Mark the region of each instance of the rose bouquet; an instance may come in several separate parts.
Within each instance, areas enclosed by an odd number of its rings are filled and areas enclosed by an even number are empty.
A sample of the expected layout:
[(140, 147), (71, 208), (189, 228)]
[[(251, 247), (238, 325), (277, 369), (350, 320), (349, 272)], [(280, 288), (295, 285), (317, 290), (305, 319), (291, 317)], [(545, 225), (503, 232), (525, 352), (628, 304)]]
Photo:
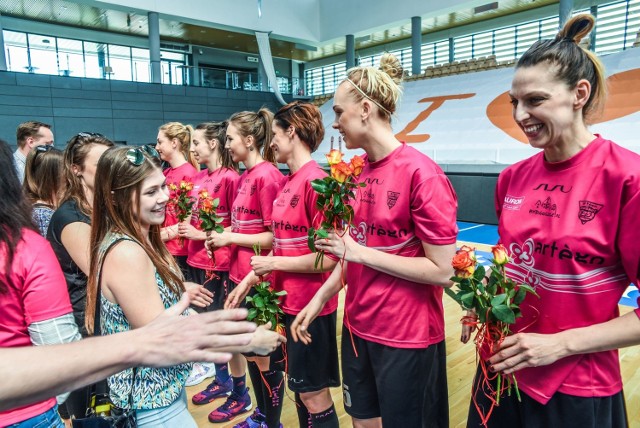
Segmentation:
[[(191, 215), (193, 206), (195, 202), (195, 198), (189, 195), (193, 187), (193, 183), (182, 180), (179, 185), (179, 186), (174, 183), (169, 183), (169, 188), (171, 192), (170, 199), (168, 203), (173, 210), (179, 222), (183, 222)], [(179, 242), (180, 246), (184, 246), (184, 238), (180, 237)]]
[(312, 252), (316, 252), (315, 269), (323, 264), (324, 251), (316, 249), (314, 241), (320, 238), (328, 238), (329, 230), (345, 231), (352, 222), (354, 211), (350, 203), (355, 197), (355, 190), (359, 187), (364, 187), (366, 183), (360, 183), (356, 180), (365, 165), (362, 157), (355, 155), (348, 164), (342, 160), (343, 154), (338, 150), (333, 149), (326, 155), (330, 168), (330, 175), (321, 179), (312, 180), (311, 186), (318, 195), (317, 206), (321, 219), (319, 228), (310, 227), (308, 231), (308, 245)]
[[(212, 198), (206, 189), (202, 189), (198, 195), (198, 212), (201, 229), (209, 234), (211, 232), (221, 233), (225, 230), (222, 225), (223, 218), (217, 215), (217, 209), (219, 205), (219, 198)], [(215, 253), (211, 252), (211, 270), (207, 270), (207, 278), (210, 279), (214, 276), (213, 270), (216, 266), (215, 259)]]
[[(451, 278), (455, 285), (452, 289), (446, 288), (445, 292), (457, 302), (466, 311), (474, 312), (476, 316), (464, 316), (461, 323), (478, 329), (474, 340), (481, 378), (476, 381), (472, 395), (473, 401), (485, 427), (495, 406), (499, 404), (501, 396), (514, 390), (520, 400), (515, 374), (506, 375), (490, 373), (488, 361), (494, 351), (511, 332), (510, 327), (521, 316), (520, 305), (528, 294), (538, 295), (531, 287), (525, 284), (517, 284), (505, 275), (505, 265), (510, 261), (507, 252), (502, 243), (491, 248), (493, 258), (488, 278), (485, 277), (487, 272), (483, 266), (478, 264), (474, 248), (465, 245), (458, 250), (452, 261), (452, 265), (455, 270), (455, 276)], [(486, 412), (477, 404), (476, 397), (480, 390), (489, 398), (491, 405)]]
[[(280, 298), (288, 293), (284, 290), (277, 292), (272, 288), (270, 282), (265, 280), (263, 276), (260, 276), (260, 281), (254, 287), (256, 292), (252, 295), (245, 298), (248, 308), (248, 313), (247, 320), (252, 321), (259, 325), (263, 325), (271, 322), (271, 329), (279, 333), (284, 335), (284, 326), (282, 322), (284, 314), (280, 306), (281, 303)], [(255, 244), (253, 248), (256, 255), (260, 255), (260, 246)]]

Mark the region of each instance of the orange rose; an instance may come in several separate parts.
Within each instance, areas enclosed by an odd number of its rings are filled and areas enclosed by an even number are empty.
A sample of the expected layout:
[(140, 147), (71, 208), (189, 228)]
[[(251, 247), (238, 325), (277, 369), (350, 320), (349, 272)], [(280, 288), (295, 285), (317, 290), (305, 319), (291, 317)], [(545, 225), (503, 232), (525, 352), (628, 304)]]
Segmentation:
[(352, 174), (352, 170), (350, 169), (349, 165), (344, 162), (340, 162), (334, 165), (331, 165), (331, 176), (335, 179), (340, 183), (344, 183), (345, 180)]
[(168, 186), (171, 191), (175, 191), (177, 190), (177, 186), (173, 183), (170, 183), (169, 186)]
[(206, 189), (202, 189), (199, 193), (199, 198), (204, 199), (208, 198), (209, 197), (208, 192)]
[(460, 270), (455, 270), (455, 276), (461, 278), (471, 278), (475, 272), (475, 265), (472, 265)]
[(361, 156), (357, 156), (359, 155), (354, 155), (350, 162), (350, 167), (354, 176), (356, 177), (359, 176), (362, 171), (363, 168), (365, 163)]
[(468, 269), (470, 267), (474, 267), (476, 262), (475, 257), (475, 251), (469, 247), (464, 246), (459, 250), (458, 250), (452, 260), (452, 266), (456, 271)]
[(336, 149), (332, 149), (329, 153), (329, 154), (325, 155), (327, 159), (329, 165), (332, 166), (340, 163), (342, 160), (343, 155), (340, 151)]
[(213, 209), (213, 201), (209, 198), (207, 198), (201, 201), (201, 210), (208, 212), (211, 212)]
[(506, 248), (501, 244), (498, 244), (491, 248), (491, 250), (495, 264), (499, 266), (506, 265), (504, 264), (508, 263), (509, 259)]

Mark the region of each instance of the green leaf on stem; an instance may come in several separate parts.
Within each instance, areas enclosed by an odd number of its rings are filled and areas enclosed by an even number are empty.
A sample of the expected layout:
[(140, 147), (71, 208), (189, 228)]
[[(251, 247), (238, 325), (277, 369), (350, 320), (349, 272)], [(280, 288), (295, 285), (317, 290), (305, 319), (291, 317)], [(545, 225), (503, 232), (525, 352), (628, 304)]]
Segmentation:
[(509, 324), (515, 323), (515, 315), (512, 309), (505, 305), (498, 305), (492, 307), (491, 311), (494, 317), (499, 321)]

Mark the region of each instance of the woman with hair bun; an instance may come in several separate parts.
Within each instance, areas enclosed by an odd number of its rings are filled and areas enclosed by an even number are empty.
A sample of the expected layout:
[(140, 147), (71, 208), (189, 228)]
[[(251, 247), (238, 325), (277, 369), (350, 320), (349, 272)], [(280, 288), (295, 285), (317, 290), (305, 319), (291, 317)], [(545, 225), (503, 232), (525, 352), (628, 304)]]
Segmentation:
[[(187, 125), (177, 122), (170, 122), (161, 126), (158, 131), (156, 149), (163, 161), (168, 163), (169, 167), (164, 170), (164, 174), (167, 179), (167, 186), (172, 184), (179, 186), (181, 181), (193, 182), (199, 168), (199, 164), (195, 159), (190, 148), (193, 135), (193, 129), (191, 125)], [(186, 241), (180, 242), (178, 222), (175, 211), (168, 205), (165, 222), (161, 231), (161, 236), (167, 247), (176, 260), (185, 277), (189, 278), (187, 259), (188, 255), (188, 249)]]
[(448, 427), (448, 403), (443, 304), (443, 288), (452, 285), (449, 279), (453, 274), (451, 260), (455, 253), (457, 200), (453, 188), (440, 167), (425, 155), (396, 139), (391, 126), (391, 117), (395, 112), (401, 92), (402, 67), (395, 56), (384, 54), (379, 68), (357, 67), (347, 72), (347, 77), (339, 86), (334, 96), (335, 128), (340, 132), (348, 149), (361, 148), (366, 152), (365, 165), (359, 177), (367, 186), (358, 193), (354, 205), (353, 225), (348, 234), (330, 233), (330, 239), (315, 241), (316, 247), (345, 260), (344, 266), (338, 265), (307, 306), (298, 314), (291, 327), (293, 340), (310, 341), (309, 326), (342, 286), (343, 268), (347, 283), (342, 346), (343, 386), (345, 409), (352, 418), (354, 427), (400, 426), (405, 427)]
[[(594, 17), (579, 15), (569, 20), (553, 40), (542, 40), (533, 44), (517, 63), (510, 92), (514, 119), (532, 145), (541, 152), (504, 170), (498, 178), (496, 198), (500, 240), (512, 255), (506, 271), (513, 280), (534, 287), (539, 296), (528, 295), (521, 305), (522, 315), (512, 329), (516, 333), (505, 338), (489, 361), (493, 371), (516, 375), (522, 401), (518, 401), (515, 394), (503, 397), (488, 421), (488, 427), (628, 427), (617, 348), (640, 343), (640, 309), (619, 317), (618, 302), (630, 283), (639, 284), (640, 248), (637, 244), (637, 214), (640, 210), (640, 156), (590, 131), (588, 125), (604, 102), (606, 85), (603, 66), (595, 54), (582, 48), (578, 43), (595, 25)], [(542, 215), (530, 209), (537, 200), (553, 200), (554, 216)], [(477, 427), (482, 422), (473, 402), (469, 412), (468, 427)], [(477, 403), (485, 413), (491, 405), (480, 390), (476, 395)], [(524, 201), (520, 210), (505, 202), (515, 196)]]

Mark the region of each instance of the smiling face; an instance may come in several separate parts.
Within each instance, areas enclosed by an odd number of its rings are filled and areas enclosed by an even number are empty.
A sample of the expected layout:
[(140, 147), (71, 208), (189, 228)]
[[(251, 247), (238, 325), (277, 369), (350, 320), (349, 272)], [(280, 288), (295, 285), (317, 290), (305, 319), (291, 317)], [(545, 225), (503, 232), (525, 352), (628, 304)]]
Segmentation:
[(293, 154), (293, 145), (291, 136), (294, 132), (292, 127), (286, 130), (279, 126), (276, 121), (273, 121), (272, 126), (273, 137), (270, 145), (275, 154), (276, 160), (279, 163), (288, 163)]
[(157, 135), (157, 142), (155, 148), (158, 153), (163, 161), (169, 162), (172, 158), (177, 150), (178, 144), (167, 136), (163, 131), (159, 131)]
[[(153, 225), (160, 225), (164, 222), (166, 205), (169, 198), (169, 192), (166, 184), (166, 180), (164, 175), (160, 169), (154, 168), (152, 173), (145, 178), (141, 184), (140, 191), (140, 200), (136, 217), (142, 228), (147, 229)], [(134, 192), (132, 202), (135, 206), (136, 200), (136, 196)]]
[(528, 139), (532, 147), (548, 150), (553, 150), (572, 143), (575, 137), (584, 126), (581, 107), (585, 104), (580, 101), (583, 96), (584, 86), (580, 82), (576, 88), (571, 89), (556, 77), (554, 67), (544, 63), (529, 67), (521, 67), (516, 70), (512, 83), (510, 94), (513, 110), (513, 117)]
[(199, 163), (203, 163), (208, 165), (210, 159), (215, 152), (211, 147), (220, 144), (215, 140), (211, 141), (207, 141), (204, 129), (198, 129), (193, 132), (193, 136), (191, 146), (191, 151), (196, 159)]
[(226, 131), (226, 142), (225, 147), (229, 152), (234, 162), (242, 162), (246, 161), (249, 155), (249, 151), (247, 139), (241, 135), (238, 128), (230, 121)]
[(361, 102), (355, 101), (348, 89), (350, 84), (346, 81), (339, 85), (338, 90), (335, 92), (333, 109), (335, 114), (335, 118), (332, 127), (339, 131), (347, 149), (351, 149), (360, 147), (359, 140), (364, 131), (363, 122), (361, 115)]

